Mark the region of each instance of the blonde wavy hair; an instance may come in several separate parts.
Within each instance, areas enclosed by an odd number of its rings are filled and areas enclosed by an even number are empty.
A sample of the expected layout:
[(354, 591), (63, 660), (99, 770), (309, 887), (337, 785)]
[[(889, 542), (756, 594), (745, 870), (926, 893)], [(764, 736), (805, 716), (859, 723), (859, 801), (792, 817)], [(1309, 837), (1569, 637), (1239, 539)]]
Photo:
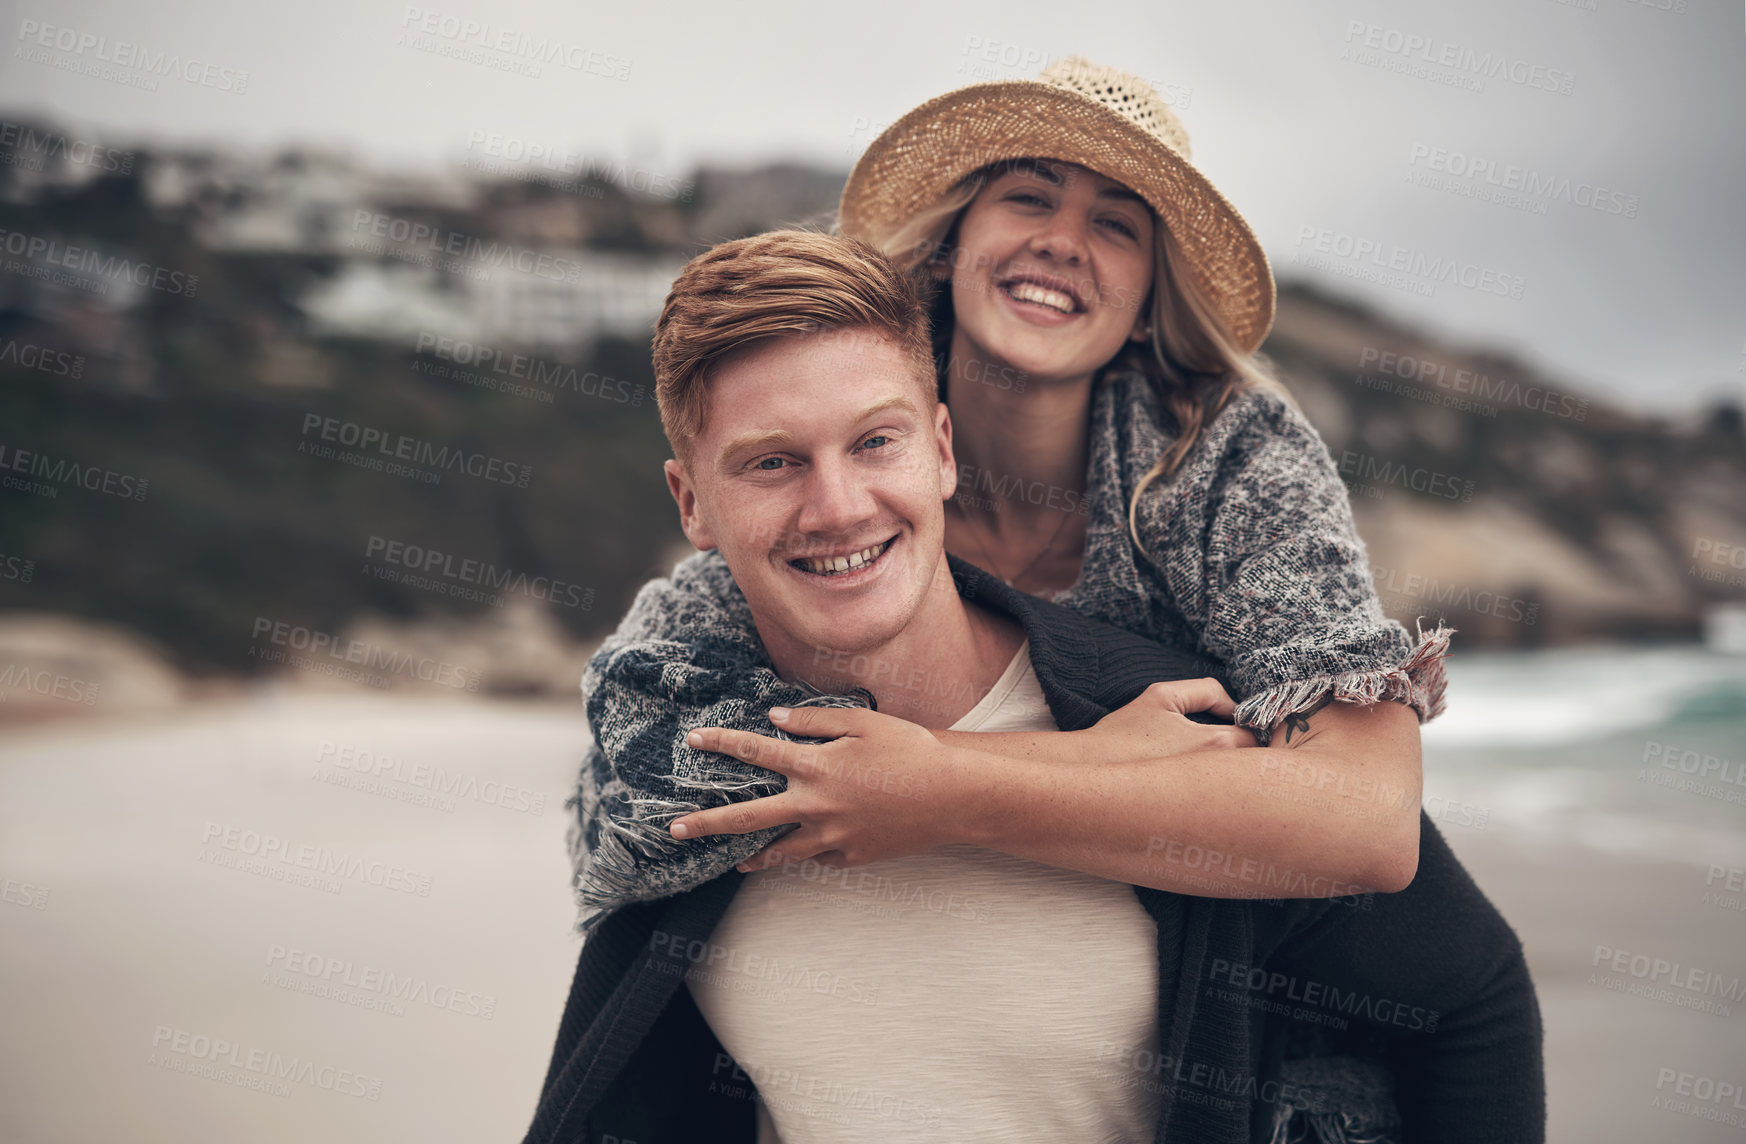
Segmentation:
[[(1154, 211), (1154, 282), (1149, 298), (1151, 338), (1144, 344), (1129, 342), (1099, 371), (1099, 380), (1111, 369), (1135, 369), (1148, 378), (1175, 424), (1178, 437), (1139, 482), (1128, 508), (1128, 523), (1135, 546), (1143, 552), (1135, 522), (1139, 498), (1152, 482), (1173, 475), (1209, 425), (1239, 392), (1261, 388), (1297, 405), (1265, 354), (1245, 354), (1236, 348), (1228, 329), (1205, 291), (1184, 269), (1188, 264), (1176, 238)], [(958, 223), (967, 207), (996, 170), (1043, 159), (1009, 159), (983, 167), (964, 178), (935, 204), (918, 212), (884, 239), (873, 238), (873, 243), (913, 279), (930, 316), (936, 367), (942, 399), (946, 396), (946, 372), (953, 327), (951, 294), (935, 276), (935, 267), (950, 264)]]

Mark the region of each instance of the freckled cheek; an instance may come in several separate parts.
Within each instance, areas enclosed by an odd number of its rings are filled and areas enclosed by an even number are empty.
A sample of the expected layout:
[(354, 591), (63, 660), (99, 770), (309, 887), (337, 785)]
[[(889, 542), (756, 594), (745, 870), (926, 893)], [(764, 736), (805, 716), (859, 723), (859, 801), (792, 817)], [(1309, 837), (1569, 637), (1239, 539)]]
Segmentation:
[(794, 545), (797, 534), (794, 526), (795, 514), (784, 507), (772, 506), (766, 510), (748, 512), (741, 522), (740, 536), (748, 553), (757, 555), (772, 554), (778, 558), (784, 558), (783, 552)]

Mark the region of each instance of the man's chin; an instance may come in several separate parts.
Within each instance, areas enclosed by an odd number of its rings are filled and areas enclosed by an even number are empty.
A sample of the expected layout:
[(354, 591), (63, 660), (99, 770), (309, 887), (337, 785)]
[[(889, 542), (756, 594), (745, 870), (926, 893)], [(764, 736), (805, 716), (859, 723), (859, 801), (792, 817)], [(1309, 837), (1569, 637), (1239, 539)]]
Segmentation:
[(839, 659), (879, 649), (903, 632), (913, 617), (912, 611), (903, 607), (901, 601), (844, 600), (823, 602), (788, 600), (782, 613), (789, 622), (783, 626), (791, 645), (804, 649), (808, 663), (823, 664), (827, 657), (838, 662), (839, 669), (847, 669)]

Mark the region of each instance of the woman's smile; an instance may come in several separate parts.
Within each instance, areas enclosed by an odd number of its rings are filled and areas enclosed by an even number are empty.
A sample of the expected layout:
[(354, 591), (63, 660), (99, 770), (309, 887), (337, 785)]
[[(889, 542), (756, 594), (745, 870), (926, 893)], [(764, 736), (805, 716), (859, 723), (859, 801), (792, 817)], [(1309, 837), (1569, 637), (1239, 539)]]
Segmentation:
[(1027, 273), (1022, 273), (997, 284), (996, 290), (1006, 301), (1007, 306), (1022, 320), (1045, 326), (1059, 326), (1079, 320), (1087, 314), (1087, 308), (1068, 282), (1055, 276)]
[(1083, 313), (1087, 308), (1079, 291), (1070, 280), (1036, 271), (1026, 270), (1011, 274), (997, 284), (997, 288), (1017, 301), (1043, 306), (1064, 314)]

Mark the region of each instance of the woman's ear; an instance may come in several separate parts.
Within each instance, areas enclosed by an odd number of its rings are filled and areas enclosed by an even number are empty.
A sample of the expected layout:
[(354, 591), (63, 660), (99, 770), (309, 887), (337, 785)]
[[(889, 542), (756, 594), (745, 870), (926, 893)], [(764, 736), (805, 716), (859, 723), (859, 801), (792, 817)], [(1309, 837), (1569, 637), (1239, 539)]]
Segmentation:
[(681, 462), (675, 459), (668, 459), (664, 464), (664, 471), (669, 489), (679, 509), (681, 527), (687, 538), (696, 548), (706, 551), (718, 547), (709, 529), (703, 522), (698, 509), (698, 499), (687, 470)]

